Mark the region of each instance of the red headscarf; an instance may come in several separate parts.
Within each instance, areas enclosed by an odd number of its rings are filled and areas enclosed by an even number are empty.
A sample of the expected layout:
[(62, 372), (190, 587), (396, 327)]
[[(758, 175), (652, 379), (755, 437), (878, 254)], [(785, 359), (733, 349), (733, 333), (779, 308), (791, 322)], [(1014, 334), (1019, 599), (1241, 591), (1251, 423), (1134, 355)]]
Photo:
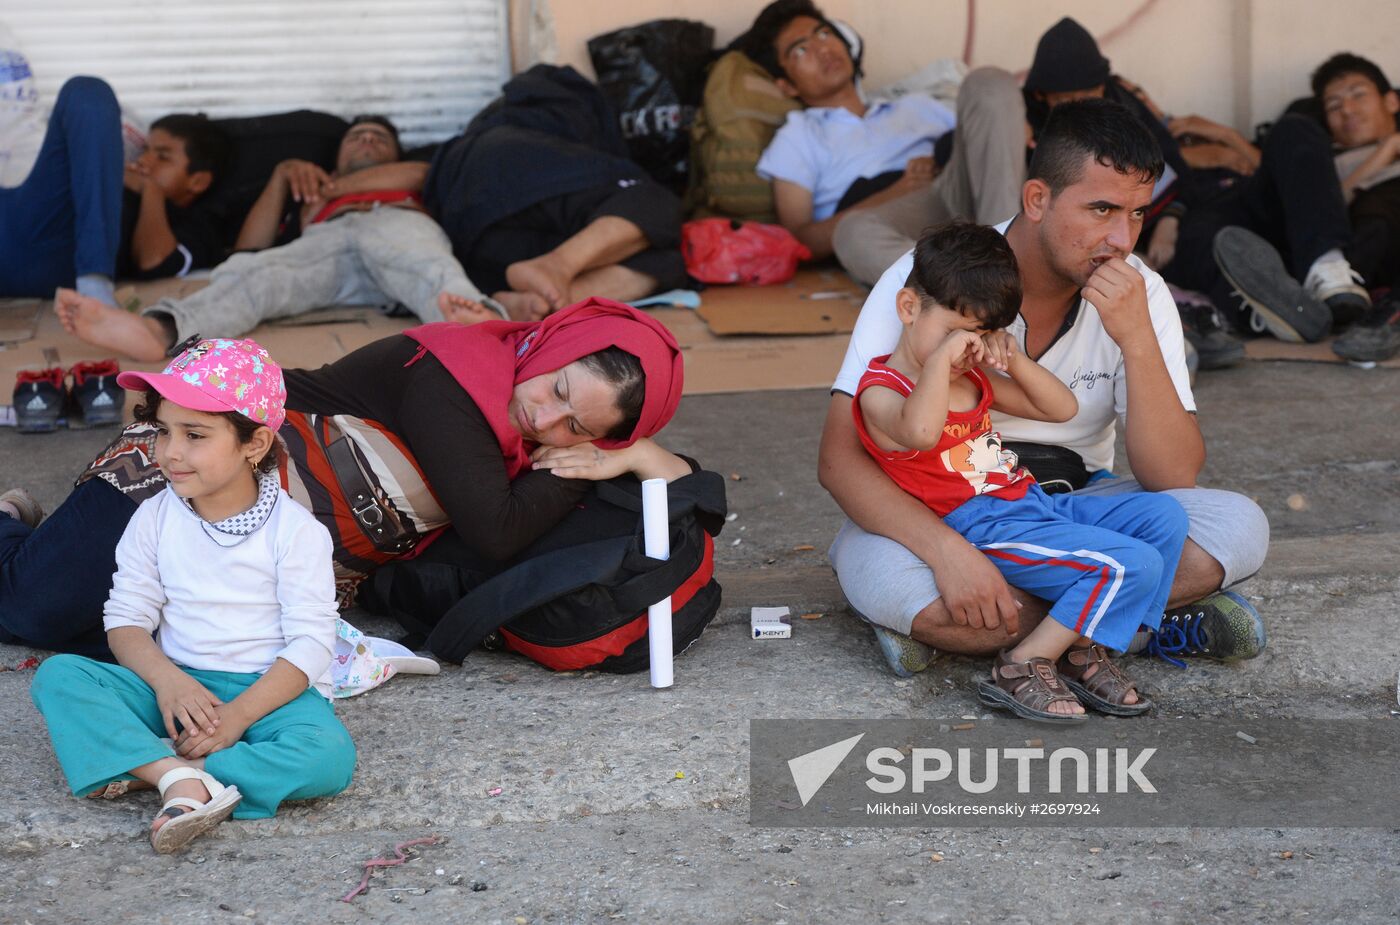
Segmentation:
[(537, 323), (485, 322), (470, 326), (446, 322), (424, 325), (404, 332), (440, 361), (473, 400), (493, 429), (512, 478), (529, 466), (529, 454), (521, 434), (511, 424), (507, 410), (515, 384), (558, 368), (613, 345), (640, 359), (645, 378), (645, 396), (639, 422), (627, 439), (593, 441), (602, 448), (627, 447), (638, 439), (656, 434), (671, 419), (680, 401), (683, 382), (683, 360), (676, 339), (661, 323), (631, 306), (601, 298), (593, 298), (565, 308)]

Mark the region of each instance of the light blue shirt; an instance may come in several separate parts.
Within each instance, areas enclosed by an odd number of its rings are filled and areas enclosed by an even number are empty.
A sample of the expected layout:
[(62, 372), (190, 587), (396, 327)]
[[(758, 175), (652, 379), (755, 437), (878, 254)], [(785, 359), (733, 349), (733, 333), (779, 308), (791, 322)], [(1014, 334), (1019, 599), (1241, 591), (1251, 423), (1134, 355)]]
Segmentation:
[(847, 190), (857, 179), (903, 169), (911, 158), (932, 155), (934, 140), (955, 127), (956, 116), (948, 107), (924, 94), (908, 94), (892, 102), (873, 103), (862, 118), (841, 107), (811, 108), (791, 112), (759, 160), (756, 173), (765, 180), (782, 179), (812, 191), (815, 221), (829, 218)]

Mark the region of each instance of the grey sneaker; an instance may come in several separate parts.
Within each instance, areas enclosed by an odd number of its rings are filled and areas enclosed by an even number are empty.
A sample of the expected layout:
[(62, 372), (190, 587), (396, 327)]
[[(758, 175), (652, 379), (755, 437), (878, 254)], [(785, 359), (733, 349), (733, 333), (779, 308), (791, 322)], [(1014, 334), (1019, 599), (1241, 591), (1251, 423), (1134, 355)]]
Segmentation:
[(1291, 277), (1274, 247), (1257, 234), (1239, 226), (1226, 226), (1216, 234), (1213, 245), (1215, 260), (1225, 278), (1253, 312), (1260, 326), (1281, 341), (1315, 343), (1325, 338), (1331, 329), (1332, 313), (1328, 306), (1311, 295)]
[(907, 635), (901, 634), (877, 624), (871, 623), (880, 651), (892, 671), (901, 678), (911, 678), (914, 674), (924, 671), (937, 655), (937, 650)]
[(1358, 323), (1337, 338), (1332, 345), (1333, 352), (1342, 358), (1356, 362), (1380, 362), (1390, 359), (1400, 352), (1400, 301), (1387, 297), (1375, 306), (1372, 311)]
[(1244, 343), (1230, 332), (1218, 310), (1208, 302), (1185, 304), (1179, 301), (1178, 307), (1186, 343), (1193, 348), (1198, 357), (1198, 365), (1200, 370), (1216, 370), (1236, 365), (1244, 359)]

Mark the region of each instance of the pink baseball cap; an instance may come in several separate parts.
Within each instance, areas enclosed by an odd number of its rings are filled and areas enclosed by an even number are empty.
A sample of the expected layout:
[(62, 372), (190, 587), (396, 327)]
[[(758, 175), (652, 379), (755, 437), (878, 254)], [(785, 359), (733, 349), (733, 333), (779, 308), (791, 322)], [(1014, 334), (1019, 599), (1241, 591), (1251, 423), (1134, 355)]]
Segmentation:
[(121, 372), (117, 378), (118, 385), (130, 390), (154, 389), (164, 398), (182, 407), (210, 413), (237, 412), (255, 422), (277, 430), (284, 421), (286, 395), (282, 372), (263, 347), (253, 340), (205, 339), (184, 350), (159, 374), (131, 371)]

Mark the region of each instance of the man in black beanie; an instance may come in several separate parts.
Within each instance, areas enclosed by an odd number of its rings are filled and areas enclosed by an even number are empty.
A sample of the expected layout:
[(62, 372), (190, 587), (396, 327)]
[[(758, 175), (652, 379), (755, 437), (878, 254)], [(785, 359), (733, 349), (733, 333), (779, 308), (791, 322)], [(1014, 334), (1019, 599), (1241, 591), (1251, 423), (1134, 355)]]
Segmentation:
[(1037, 93), (1051, 105), (1079, 98), (1101, 95), (1110, 75), (1109, 61), (1101, 53), (1094, 38), (1075, 19), (1064, 17), (1040, 37), (1032, 66), (1025, 81), (1025, 89)]

